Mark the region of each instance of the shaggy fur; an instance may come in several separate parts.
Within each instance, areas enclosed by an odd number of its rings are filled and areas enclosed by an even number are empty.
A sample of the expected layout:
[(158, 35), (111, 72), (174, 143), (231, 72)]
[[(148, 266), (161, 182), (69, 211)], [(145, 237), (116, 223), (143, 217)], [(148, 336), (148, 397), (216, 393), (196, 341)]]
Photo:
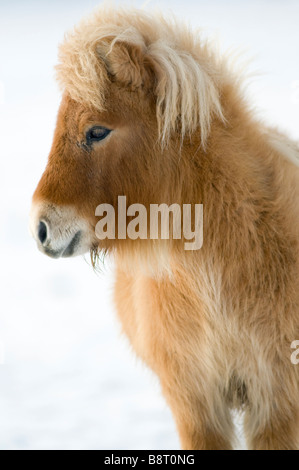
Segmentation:
[[(148, 208), (150, 203), (202, 203), (204, 207), (204, 243), (201, 251), (185, 252), (181, 240), (105, 240), (99, 244), (95, 237), (91, 249), (113, 252), (117, 267), (115, 290), (116, 307), (124, 330), (136, 352), (160, 378), (162, 390), (173, 412), (183, 449), (230, 449), (234, 444), (234, 430), (231, 415), (231, 408), (243, 409), (245, 416), (244, 428), (249, 449), (296, 449), (299, 444), (299, 367), (291, 363), (291, 342), (299, 337), (299, 187), (298, 148), (285, 137), (259, 123), (242, 97), (237, 79), (198, 36), (179, 24), (139, 10), (101, 9), (67, 36), (60, 50), (58, 77), (64, 91), (48, 165), (34, 195), (33, 203), (48, 203), (52, 207), (72, 206), (88, 223), (92, 234), (96, 225), (95, 208), (102, 202), (116, 205), (118, 195), (127, 195), (128, 204), (139, 202)], [(108, 138), (88, 152), (84, 143), (86, 129), (92, 125), (102, 125), (114, 130)]]
[(157, 98), (156, 104), (157, 120), (162, 141), (167, 140), (171, 132), (180, 127), (182, 139), (187, 132), (191, 134), (200, 126), (203, 144), (207, 139), (213, 113), (223, 118), (220, 101), (220, 83), (227, 80), (225, 67), (206, 45), (199, 42), (198, 37), (190, 32), (189, 29), (176, 21), (168, 22), (161, 16), (154, 17), (142, 10), (127, 12), (102, 8), (88, 19), (83, 21), (74, 31), (68, 34), (60, 49), (59, 56), (60, 62), (57, 68), (57, 77), (63, 90), (67, 90), (72, 98), (101, 110), (105, 108), (105, 90), (108, 78), (107, 73), (117, 77), (128, 87), (134, 90), (141, 88), (154, 92)]

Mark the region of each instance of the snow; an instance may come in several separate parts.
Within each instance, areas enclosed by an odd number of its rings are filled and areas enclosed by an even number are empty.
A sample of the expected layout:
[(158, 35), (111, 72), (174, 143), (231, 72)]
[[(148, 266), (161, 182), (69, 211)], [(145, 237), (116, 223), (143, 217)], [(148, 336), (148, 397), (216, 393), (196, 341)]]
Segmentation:
[[(1, 308), (0, 312), (0, 449), (178, 449), (179, 443), (171, 414), (161, 394), (158, 380), (134, 355), (121, 333), (112, 303), (113, 267), (109, 262), (101, 275), (95, 274), (87, 259), (51, 260), (38, 252), (28, 230), (28, 216), (32, 194), (44, 168), (51, 143), (60, 96), (53, 77), (53, 68), (56, 61), (57, 46), (65, 31), (99, 3), (93, 0), (10, 1), (0, 3), (0, 139), (1, 143), (0, 174), (0, 261)], [(299, 140), (299, 92), (298, 31), (299, 3), (291, 0), (203, 1), (188, 0), (184, 2), (164, 0), (149, 2), (175, 14), (204, 29), (204, 34), (217, 36), (222, 50), (228, 47), (246, 49), (246, 58), (255, 56), (248, 69), (263, 73), (250, 82), (248, 92), (253, 102), (268, 122), (287, 130), (290, 136)], [(134, 1), (139, 6), (144, 2)]]

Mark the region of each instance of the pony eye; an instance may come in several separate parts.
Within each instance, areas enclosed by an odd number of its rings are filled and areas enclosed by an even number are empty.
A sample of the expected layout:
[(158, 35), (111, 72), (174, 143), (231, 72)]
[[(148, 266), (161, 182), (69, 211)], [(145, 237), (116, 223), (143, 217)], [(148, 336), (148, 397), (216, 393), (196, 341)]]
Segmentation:
[(100, 141), (104, 139), (110, 134), (111, 130), (108, 129), (104, 127), (99, 126), (95, 126), (88, 130), (86, 134), (86, 138), (87, 144), (91, 144), (94, 142)]

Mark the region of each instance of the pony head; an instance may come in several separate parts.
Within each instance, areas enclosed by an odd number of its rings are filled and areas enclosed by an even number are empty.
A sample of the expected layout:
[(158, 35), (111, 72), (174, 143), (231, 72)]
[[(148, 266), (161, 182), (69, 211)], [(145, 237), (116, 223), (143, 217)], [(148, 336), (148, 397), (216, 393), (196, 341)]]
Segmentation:
[[(118, 196), (125, 195), (129, 204), (139, 202), (147, 207), (153, 203), (183, 203), (186, 186), (192, 177), (187, 164), (196, 150), (204, 153), (213, 119), (224, 120), (220, 102), (221, 81), (223, 77), (216, 59), (194, 33), (173, 19), (168, 21), (160, 15), (147, 13), (142, 10), (124, 10), (102, 7), (67, 35), (60, 48), (57, 75), (63, 94), (58, 116), (56, 128), (47, 166), (34, 194), (31, 215), (31, 229), (41, 251), (52, 257), (67, 257), (98, 249), (99, 241), (95, 236), (96, 215), (95, 210), (100, 203), (107, 203), (116, 208)], [(101, 241), (100, 248), (109, 249), (118, 242), (107, 240)]]

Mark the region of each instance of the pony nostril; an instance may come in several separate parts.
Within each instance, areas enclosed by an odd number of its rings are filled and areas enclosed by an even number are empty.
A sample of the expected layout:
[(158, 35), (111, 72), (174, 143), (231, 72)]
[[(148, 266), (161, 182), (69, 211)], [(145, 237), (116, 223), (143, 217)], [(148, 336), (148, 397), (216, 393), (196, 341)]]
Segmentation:
[(38, 228), (38, 238), (42, 245), (43, 244), (44, 244), (47, 238), (47, 225), (42, 221), (40, 221)]

